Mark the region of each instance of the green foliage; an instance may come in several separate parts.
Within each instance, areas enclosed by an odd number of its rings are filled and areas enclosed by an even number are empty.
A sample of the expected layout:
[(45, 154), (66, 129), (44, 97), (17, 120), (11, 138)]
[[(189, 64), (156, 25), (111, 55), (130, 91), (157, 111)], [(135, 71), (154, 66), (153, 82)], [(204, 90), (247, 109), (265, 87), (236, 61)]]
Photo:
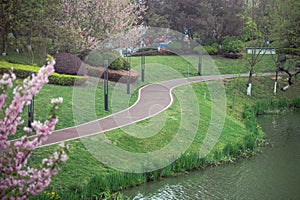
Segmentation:
[(175, 42), (177, 41), (173, 42), (169, 44), (168, 45), (168, 49), (172, 50), (170, 51), (178, 52), (182, 47), (182, 43), (180, 42)]
[(227, 53), (231, 53), (236, 54), (234, 53), (239, 53), (244, 50), (244, 46), (243, 42), (236, 37), (232, 36), (228, 36), (224, 37), (222, 44), (222, 50)]
[(255, 21), (250, 17), (246, 17), (246, 20), (244, 26), (244, 33), (243, 38), (244, 36), (244, 41), (248, 41), (253, 40), (259, 38), (260, 34), (259, 29), (258, 31), (258, 27)]
[[(213, 45), (207, 46), (203, 46), (203, 47), (209, 55), (217, 55), (219, 51), (219, 45), (216, 43), (211, 44)], [(195, 48), (197, 48), (196, 46)]]
[(79, 76), (70, 75), (60, 74), (54, 74), (49, 77), (49, 83), (52, 84), (66, 86), (82, 85), (83, 84), (87, 81), (87, 77)]
[(108, 68), (112, 70), (127, 70), (127, 69), (129, 66), (129, 64), (126, 58), (120, 56), (119, 53), (114, 51), (110, 52), (92, 51), (86, 56), (84, 60), (85, 62), (86, 63), (94, 67), (104, 67), (104, 60), (108, 60), (109, 61), (109, 65)]
[[(28, 78), (28, 77), (31, 72), (35, 73), (39, 73), (38, 72), (40, 68), (38, 66), (34, 66), (18, 64), (12, 64), (5, 61), (0, 61), (0, 74), (7, 73), (8, 73), (11, 68), (13, 68), (15, 73), (18, 78)], [(60, 74), (56, 73), (53, 73), (49, 78), (49, 83), (57, 85), (71, 86), (75, 84), (80, 85), (86, 82), (87, 79), (84, 77), (69, 75)]]
[(282, 51), (282, 53), (287, 54), (300, 56), (300, 48), (283, 48)]
[(271, 4), (272, 31), (270, 36), (278, 48), (292, 48), (290, 49), (296, 48), (296, 49), (300, 47), (300, 39), (299, 35), (300, 29), (300, 16), (299, 14), (300, 4), (299, 0), (288, 0), (284, 1), (272, 1)]
[(117, 58), (110, 63), (109, 68), (109, 69), (114, 70), (119, 70), (124, 69), (122, 70), (127, 70), (127, 67), (129, 67), (129, 63), (124, 59), (126, 58), (120, 57)]

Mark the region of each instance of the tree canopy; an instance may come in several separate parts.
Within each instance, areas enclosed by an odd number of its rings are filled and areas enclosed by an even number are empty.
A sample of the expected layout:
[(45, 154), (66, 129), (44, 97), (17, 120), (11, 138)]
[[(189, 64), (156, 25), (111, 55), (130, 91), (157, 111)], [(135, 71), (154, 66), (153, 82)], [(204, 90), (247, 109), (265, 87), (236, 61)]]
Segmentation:
[[(299, 49), (300, 41), (299, 37), (300, 27), (300, 17), (299, 13), (300, 3), (298, 0), (252, 0), (256, 3), (252, 5), (243, 0), (184, 0), (73, 0), (1, 0), (0, 9), (0, 15), (1, 19), (0, 28), (2, 48), (2, 52), (5, 53), (8, 45), (13, 48), (17, 48), (21, 50), (27, 45), (31, 47), (33, 39), (37, 37), (52, 40), (52, 50), (64, 51), (78, 54), (82, 54), (94, 48), (101, 41), (105, 39), (110, 35), (123, 33), (145, 21), (146, 26), (168, 28), (182, 32), (186, 26), (189, 30), (189, 35), (193, 37), (199, 37), (221, 44), (225, 36), (237, 36), (241, 39), (247, 36), (246, 40), (251, 40), (250, 34), (255, 28), (257, 34), (262, 34), (267, 37), (272, 42), (274, 46), (280, 46), (290, 49)], [(245, 11), (250, 8), (254, 8), (254, 13), (253, 17), (245, 17)], [(14, 44), (9, 43), (9, 37), (15, 37)]]

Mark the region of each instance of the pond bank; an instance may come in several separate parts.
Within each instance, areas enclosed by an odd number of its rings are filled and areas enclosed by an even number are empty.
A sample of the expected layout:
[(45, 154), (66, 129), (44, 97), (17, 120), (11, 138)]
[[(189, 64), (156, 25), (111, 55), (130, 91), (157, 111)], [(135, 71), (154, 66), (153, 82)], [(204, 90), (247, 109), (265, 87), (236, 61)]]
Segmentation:
[[(184, 173), (187, 170), (193, 170), (223, 163), (230, 163), (240, 158), (248, 156), (255, 152), (257, 142), (260, 142), (263, 136), (260, 128), (257, 123), (256, 118), (257, 114), (262, 114), (266, 111), (283, 107), (289, 108), (291, 106), (300, 105), (300, 100), (296, 100), (293, 102), (287, 102), (291, 95), (297, 96), (297, 92), (281, 94), (288, 98), (278, 98), (278, 100), (270, 101), (266, 101), (259, 103), (254, 103), (261, 99), (272, 99), (271, 96), (266, 96), (264, 87), (261, 91), (258, 87), (256, 90), (259, 95), (252, 97), (245, 97), (242, 88), (237, 86), (243, 85), (247, 81), (243, 79), (238, 79), (236, 80), (226, 81), (226, 88), (228, 95), (228, 108), (231, 113), (230, 119), (234, 119), (234, 121), (229, 120), (225, 128), (221, 144), (206, 158), (199, 159), (198, 151), (192, 149), (182, 156), (175, 162), (171, 165), (163, 169), (149, 173), (139, 174), (133, 174), (117, 172), (112, 170), (96, 175), (90, 180), (88, 184), (82, 187), (78, 186), (57, 193), (64, 199), (91, 199), (93, 196), (104, 197), (110, 193), (109, 191), (119, 191), (123, 189), (139, 185), (145, 182), (160, 179), (167, 176), (172, 176)], [(203, 99), (203, 94), (208, 91), (201, 89), (202, 85), (200, 84), (195, 84), (199, 97)], [(259, 78), (258, 81), (263, 82), (272, 81), (267, 78)], [(251, 132), (240, 132), (241, 128), (251, 130)], [(199, 141), (203, 140), (196, 138), (198, 145), (195, 149), (199, 150)], [(244, 128), (240, 125), (241, 120), (246, 124)], [(250, 106), (245, 106), (246, 102)], [(173, 107), (170, 112), (174, 112)], [(242, 109), (245, 111), (241, 114)], [(205, 110), (205, 112), (209, 112), (209, 110)], [(255, 85), (259, 86), (257, 82)], [(209, 105), (209, 103), (203, 106)], [(242, 119), (238, 117), (244, 117)]]

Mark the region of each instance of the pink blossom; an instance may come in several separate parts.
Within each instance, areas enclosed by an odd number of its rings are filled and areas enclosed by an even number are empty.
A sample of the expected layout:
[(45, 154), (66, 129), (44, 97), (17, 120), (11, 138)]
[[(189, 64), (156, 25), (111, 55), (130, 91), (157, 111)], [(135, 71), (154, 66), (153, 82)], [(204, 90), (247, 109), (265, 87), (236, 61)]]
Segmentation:
[(57, 98), (55, 98), (51, 100), (51, 104), (58, 104), (63, 102), (63, 98), (61, 97)]
[[(24, 123), (24, 121), (20, 116), (21, 113), (29, 103), (33, 96), (39, 92), (44, 84), (48, 83), (48, 77), (54, 70), (53, 64), (56, 62), (49, 60), (48, 65), (41, 68), (37, 75), (32, 76), (32, 80), (26, 79), (23, 82), (23, 86), (16, 86), (12, 93), (14, 95), (12, 100), (8, 106), (5, 101), (7, 92), (6, 87), (13, 87), (13, 82), (16, 78), (12, 72), (9, 74), (4, 74), (0, 80), (0, 84), (3, 92), (0, 96), (0, 109), (5, 115), (0, 121), (0, 169), (3, 173), (0, 177), (0, 199), (27, 199), (29, 195), (35, 195), (41, 192), (50, 184), (51, 176), (58, 172), (58, 166), (61, 162), (65, 162), (67, 158), (63, 148), (61, 146), (59, 151), (49, 158), (42, 161), (44, 168), (38, 169), (27, 167), (28, 158), (31, 156), (33, 150), (42, 144), (53, 131), (58, 120), (56, 117), (53, 117), (43, 123), (39, 121), (32, 122), (32, 129), (26, 127), (22, 130), (29, 133), (29, 132), (35, 131), (36, 137), (29, 139), (26, 135), (16, 141), (8, 141), (8, 137), (15, 134), (18, 126)], [(63, 102), (58, 98), (57, 103)]]
[(61, 159), (60, 159), (62, 162), (66, 162), (68, 158), (65, 152), (62, 152), (61, 157)]
[[(78, 51), (88, 50), (92, 50), (98, 47), (100, 42), (111, 36), (132, 28), (136, 26), (145, 9), (144, 4), (140, 2), (136, 3), (133, 3), (129, 0), (105, 0), (97, 1), (83, 0), (74, 2), (73, 0), (61, 0), (61, 5), (65, 11), (64, 16), (65, 20), (54, 22), (59, 23), (59, 27), (62, 27), (63, 31), (67, 31), (69, 35), (73, 35), (73, 38), (77, 38), (74, 42), (76, 45)], [(136, 35), (131, 35), (132, 38), (137, 38)], [(101, 27), (97, 25), (101, 23)]]
[(32, 129), (28, 127), (24, 127), (23, 130), (28, 133), (31, 133), (32, 131)]
[(1, 110), (5, 102), (7, 95), (5, 94), (1, 94), (0, 97), (0, 108)]

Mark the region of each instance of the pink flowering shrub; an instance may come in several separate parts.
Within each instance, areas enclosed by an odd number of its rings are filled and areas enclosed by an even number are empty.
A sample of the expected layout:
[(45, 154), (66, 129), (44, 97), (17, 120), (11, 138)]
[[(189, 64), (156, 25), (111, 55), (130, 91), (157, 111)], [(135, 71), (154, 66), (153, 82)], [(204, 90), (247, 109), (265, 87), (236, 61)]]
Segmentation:
[[(42, 67), (36, 76), (34, 74), (31, 80), (28, 78), (23, 81), (23, 85), (13, 86), (16, 79), (15, 75), (12, 71), (8, 74), (3, 74), (0, 80), (0, 88), (1, 92), (0, 99), (0, 109), (2, 114), (0, 114), (0, 169), (1, 173), (0, 178), (0, 199), (26, 199), (30, 196), (39, 194), (49, 185), (52, 175), (57, 173), (59, 163), (67, 161), (67, 156), (65, 152), (65, 148), (63, 144), (59, 146), (59, 151), (48, 158), (43, 159), (40, 170), (27, 166), (27, 163), (34, 149), (41, 145), (53, 131), (58, 120), (57, 114), (58, 108), (58, 104), (63, 102), (63, 98), (52, 99), (53, 108), (49, 119), (43, 123), (39, 121), (34, 121), (32, 124), (32, 128), (27, 127), (23, 128), (25, 132), (35, 132), (37, 136), (30, 139), (26, 136), (24, 136), (20, 139), (15, 141), (9, 141), (8, 137), (15, 134), (18, 126), (23, 124), (24, 122), (19, 115), (23, 111), (25, 107), (29, 105), (34, 95), (36, 95), (41, 89), (43, 85), (48, 83), (48, 77), (54, 70), (55, 61), (53, 59), (49, 59), (46, 65)], [(9, 104), (7, 101), (9, 88), (13, 88), (13, 99)]]

